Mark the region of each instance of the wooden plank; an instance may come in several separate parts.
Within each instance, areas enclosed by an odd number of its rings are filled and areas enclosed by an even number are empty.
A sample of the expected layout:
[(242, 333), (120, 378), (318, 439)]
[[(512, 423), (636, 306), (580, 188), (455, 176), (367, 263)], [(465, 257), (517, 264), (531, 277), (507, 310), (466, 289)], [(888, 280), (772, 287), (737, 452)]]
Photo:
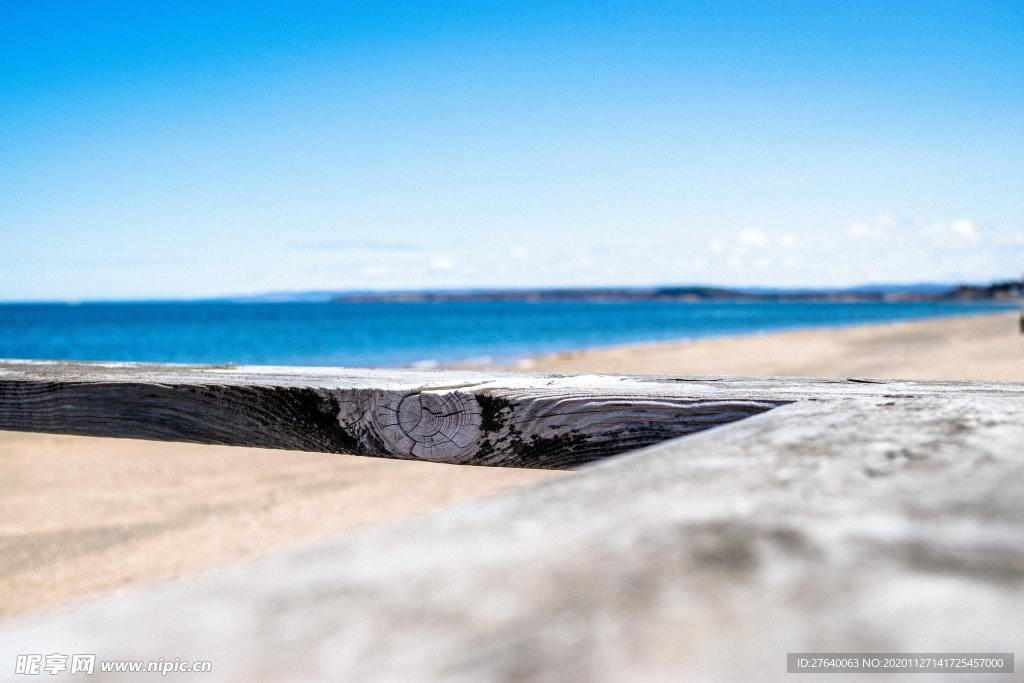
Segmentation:
[(966, 392), (1003, 393), (1016, 391), (1012, 385), (987, 384), (977, 386), (865, 381), (716, 379), (712, 378), (536, 375), (254, 366), (183, 366), (155, 364), (0, 361), (0, 429), (165, 440), (355, 454), (465, 464), (560, 468), (573, 466), (748, 417), (796, 400), (891, 394), (929, 394), (953, 385)]
[(5, 363), (0, 366), (0, 429), (266, 447), (415, 459), (450, 463), (555, 468), (567, 467), (737, 420), (772, 408), (785, 402), (766, 398), (704, 398), (677, 384), (641, 384), (606, 380), (562, 382), (549, 378), (511, 377), (504, 381), (459, 373), (426, 374), (291, 368), (248, 368), (59, 363)]
[(217, 680), (777, 680), (785, 674), (786, 651), (903, 652), (1014, 651), (1024, 630), (1024, 406), (1020, 385), (885, 385), (851, 384), (848, 392), (803, 400), (745, 420), (583, 468), (569, 477), (246, 562), (196, 578), (127, 590), (69, 610), (23, 619), (0, 628), (0, 666), (13, 667), (16, 654), (28, 652), (96, 652), (102, 657), (211, 659)]

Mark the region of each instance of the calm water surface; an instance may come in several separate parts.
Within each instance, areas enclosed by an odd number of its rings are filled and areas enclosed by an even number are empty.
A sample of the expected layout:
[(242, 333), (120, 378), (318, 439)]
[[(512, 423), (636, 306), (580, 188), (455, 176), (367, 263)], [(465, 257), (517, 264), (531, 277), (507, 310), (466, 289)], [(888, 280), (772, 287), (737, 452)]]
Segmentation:
[(0, 304), (0, 357), (7, 358), (318, 365), (379, 366), (461, 361), (500, 361), (545, 352), (637, 342), (738, 334), (802, 327), (844, 325), (993, 311), (991, 305), (916, 303), (689, 303), (661, 302), (597, 303), (567, 302), (320, 303), (201, 303)]

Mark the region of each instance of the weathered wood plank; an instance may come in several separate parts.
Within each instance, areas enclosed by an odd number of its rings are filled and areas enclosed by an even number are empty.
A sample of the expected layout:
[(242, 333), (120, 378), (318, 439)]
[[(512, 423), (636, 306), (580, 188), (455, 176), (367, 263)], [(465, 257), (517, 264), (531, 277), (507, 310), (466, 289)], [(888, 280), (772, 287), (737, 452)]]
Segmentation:
[(901, 392), (856, 383), (849, 394), (797, 402), (742, 421), (584, 468), (572, 476), (244, 563), (194, 579), (132, 589), (73, 609), (20, 620), (0, 629), (0, 666), (12, 667), (18, 652), (101, 652), (103, 657), (211, 659), (217, 680), (778, 680), (784, 676), (787, 651), (906, 652), (1017, 651), (1024, 622), (1024, 413), (1020, 384), (990, 388), (934, 385)]
[(956, 387), (962, 392), (978, 394), (1020, 393), (1012, 384), (965, 385), (903, 382), (596, 376), (566, 376), (251, 366), (182, 366), (157, 364), (0, 361), (0, 429), (166, 440), (344, 453), (468, 464), (558, 468), (573, 466), (737, 420), (798, 400), (875, 395), (926, 395)]
[(714, 397), (681, 383), (648, 383), (616, 378), (499, 377), (453, 373), (384, 372), (319, 369), (8, 362), (0, 364), (0, 429), (167, 440), (357, 454), (467, 464), (557, 468), (568, 467), (747, 417), (786, 403), (787, 399), (748, 398), (739, 393)]

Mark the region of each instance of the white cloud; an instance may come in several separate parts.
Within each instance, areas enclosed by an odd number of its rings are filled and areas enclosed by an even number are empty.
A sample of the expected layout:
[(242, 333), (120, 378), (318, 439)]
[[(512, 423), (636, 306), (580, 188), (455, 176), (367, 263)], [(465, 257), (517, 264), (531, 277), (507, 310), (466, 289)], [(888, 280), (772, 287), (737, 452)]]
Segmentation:
[[(623, 285), (636, 286), (703, 283), (731, 286), (836, 286), (870, 282), (979, 281), (1019, 275), (1024, 254), (1024, 221), (1004, 226), (967, 216), (947, 215), (928, 220), (905, 217), (868, 216), (852, 231), (884, 236), (876, 239), (850, 237), (847, 223), (816, 230), (804, 225), (774, 225), (758, 229), (675, 234), (648, 241), (626, 229), (611, 239), (592, 244), (581, 239), (572, 245), (523, 237), (495, 243), (485, 238), (452, 244), (444, 249), (362, 251), (339, 249), (252, 252), (235, 261), (219, 287), (228, 292), (254, 292), (275, 289), (371, 289)], [(157, 269), (154, 282), (168, 292), (180, 278), (181, 265), (171, 264)], [(16, 277), (35, 277), (34, 266), (16, 267), (0, 267), (0, 285)], [(114, 292), (117, 277), (135, 276), (125, 265), (101, 283)], [(194, 270), (209, 269), (211, 279), (220, 264), (212, 258), (209, 264), (196, 264)]]
[(880, 224), (874, 221), (869, 222), (858, 222), (852, 223), (846, 227), (844, 231), (846, 235), (853, 237), (875, 239), (884, 238), (888, 236), (887, 227)]
[(843, 232), (850, 237), (874, 240), (908, 240), (923, 241), (936, 247), (946, 247), (978, 242), (979, 236), (974, 221), (964, 218), (927, 222), (909, 218), (899, 219), (883, 214), (871, 220), (854, 222), (846, 226)]
[(737, 236), (737, 240), (741, 245), (748, 246), (762, 246), (767, 244), (769, 240), (768, 236), (762, 231), (755, 229), (744, 229), (739, 232)]
[(890, 214), (880, 214), (870, 220), (851, 223), (844, 230), (845, 234), (852, 237), (872, 239), (882, 239), (891, 237), (902, 228), (913, 223), (913, 221), (901, 220)]
[(975, 243), (979, 241), (979, 235), (972, 221), (962, 218), (949, 221), (938, 221), (924, 225), (920, 230), (920, 235), (936, 247), (961, 247), (965, 244)]
[(451, 259), (444, 257), (434, 257), (429, 263), (429, 269), (432, 271), (449, 271), (455, 269), (455, 264)]
[(950, 229), (952, 232), (969, 241), (976, 241), (978, 238), (977, 232), (973, 223), (966, 219), (956, 219), (950, 223)]

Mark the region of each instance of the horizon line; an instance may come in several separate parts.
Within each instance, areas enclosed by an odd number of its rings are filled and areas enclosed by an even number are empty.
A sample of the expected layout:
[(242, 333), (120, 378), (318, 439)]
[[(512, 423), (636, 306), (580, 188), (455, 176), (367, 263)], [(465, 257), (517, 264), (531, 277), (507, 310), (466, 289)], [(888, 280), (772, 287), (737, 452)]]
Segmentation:
[[(925, 281), (911, 282), (865, 282), (860, 284), (836, 286), (807, 286), (723, 285), (704, 283), (635, 285), (561, 285), (539, 286), (483, 286), (461, 287), (372, 289), (322, 289), (266, 290), (256, 292), (197, 296), (163, 296), (128, 298), (113, 297), (83, 298), (0, 299), (0, 305), (55, 304), (67, 305), (129, 303), (274, 303), (265, 299), (277, 297), (323, 296), (325, 301), (338, 296), (423, 295), (436, 294), (516, 292), (520, 293), (563, 291), (569, 292), (610, 291), (635, 292), (650, 290), (702, 288), (740, 292), (767, 292), (790, 293), (807, 292), (834, 293), (854, 292), (868, 288), (884, 291), (887, 287), (895, 291), (911, 288), (954, 288), (960, 286), (985, 286), (1005, 281), (1004, 277), (981, 282)], [(285, 300), (276, 303), (300, 303)]]

